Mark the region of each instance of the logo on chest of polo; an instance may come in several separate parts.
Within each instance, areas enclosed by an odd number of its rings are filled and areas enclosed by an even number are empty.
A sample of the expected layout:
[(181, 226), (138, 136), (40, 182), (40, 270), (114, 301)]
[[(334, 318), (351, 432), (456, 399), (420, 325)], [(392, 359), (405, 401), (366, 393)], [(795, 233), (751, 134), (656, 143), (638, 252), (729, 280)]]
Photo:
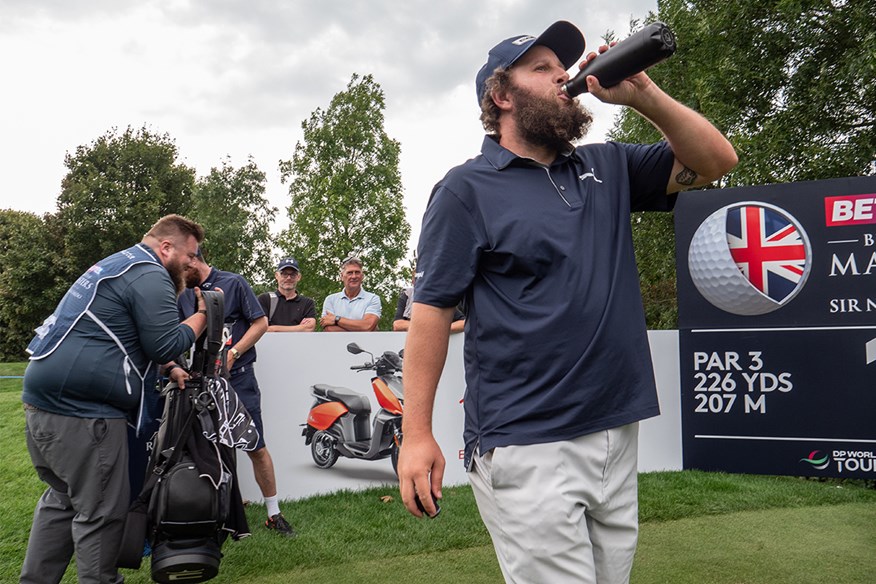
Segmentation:
[(589, 170), (591, 171), (580, 175), (578, 178), (583, 182), (584, 180), (589, 178), (593, 180), (598, 183), (602, 183), (603, 181), (597, 178), (594, 167)]

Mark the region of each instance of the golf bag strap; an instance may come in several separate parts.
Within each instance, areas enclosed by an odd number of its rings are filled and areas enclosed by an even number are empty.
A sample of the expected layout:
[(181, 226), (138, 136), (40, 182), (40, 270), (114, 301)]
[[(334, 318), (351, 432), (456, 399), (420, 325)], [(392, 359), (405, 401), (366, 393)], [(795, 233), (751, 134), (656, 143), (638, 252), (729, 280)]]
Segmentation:
[(215, 291), (202, 291), (201, 295), (203, 304), (206, 311), (207, 326), (204, 332), (195, 342), (195, 352), (192, 360), (191, 375), (196, 378), (201, 376), (216, 377), (220, 375), (223, 368), (224, 358), (223, 350), (224, 346), (224, 293)]
[(269, 324), (277, 308), (278, 304), (278, 296), (276, 292), (271, 292), (270, 295), (269, 321)]

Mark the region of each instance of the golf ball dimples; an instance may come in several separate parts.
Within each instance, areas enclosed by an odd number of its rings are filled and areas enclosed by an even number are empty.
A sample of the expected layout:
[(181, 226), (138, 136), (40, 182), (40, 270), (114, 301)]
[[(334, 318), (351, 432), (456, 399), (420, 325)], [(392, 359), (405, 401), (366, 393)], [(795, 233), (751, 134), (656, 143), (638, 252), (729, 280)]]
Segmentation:
[(717, 210), (704, 221), (697, 230), (689, 246), (688, 263), (691, 279), (702, 296), (716, 307), (730, 313), (745, 316), (751, 316), (765, 314), (777, 309), (782, 305), (768, 297), (752, 285), (734, 261), (727, 242), (727, 232), (726, 223), (728, 210), (739, 205), (735, 204)]

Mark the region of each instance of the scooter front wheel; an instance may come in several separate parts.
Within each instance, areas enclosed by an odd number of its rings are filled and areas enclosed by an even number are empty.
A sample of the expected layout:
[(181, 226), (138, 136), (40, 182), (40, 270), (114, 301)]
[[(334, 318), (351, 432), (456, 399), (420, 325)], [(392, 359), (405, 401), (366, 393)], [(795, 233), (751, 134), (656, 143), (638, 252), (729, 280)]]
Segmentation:
[(332, 435), (325, 431), (320, 430), (315, 433), (312, 439), (311, 446), (311, 451), (312, 457), (316, 465), (321, 468), (327, 469), (333, 466), (338, 458), (339, 454), (335, 447), (335, 439)]

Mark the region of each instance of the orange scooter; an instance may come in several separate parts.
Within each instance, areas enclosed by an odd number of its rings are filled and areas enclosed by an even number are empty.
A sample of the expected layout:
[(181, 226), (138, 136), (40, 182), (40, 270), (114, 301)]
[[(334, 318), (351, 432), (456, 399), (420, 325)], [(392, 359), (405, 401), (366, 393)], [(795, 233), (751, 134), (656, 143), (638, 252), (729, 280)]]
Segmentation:
[(374, 460), (391, 457), (393, 469), (397, 471), (398, 453), (402, 438), (401, 426), (403, 410), (402, 366), (403, 350), (398, 353), (387, 351), (376, 359), (372, 353), (363, 350), (355, 343), (349, 343), (346, 350), (353, 354), (366, 353), (371, 356), (370, 362), (349, 367), (356, 371), (374, 371), (376, 375), (370, 380), (380, 408), (372, 420), (370, 400), (366, 396), (348, 388), (321, 384), (311, 386), (311, 393), (315, 398), (302, 433), (305, 438), (305, 445), (310, 445), (313, 460), (318, 467), (326, 469), (332, 467), (340, 456), (365, 460)]

